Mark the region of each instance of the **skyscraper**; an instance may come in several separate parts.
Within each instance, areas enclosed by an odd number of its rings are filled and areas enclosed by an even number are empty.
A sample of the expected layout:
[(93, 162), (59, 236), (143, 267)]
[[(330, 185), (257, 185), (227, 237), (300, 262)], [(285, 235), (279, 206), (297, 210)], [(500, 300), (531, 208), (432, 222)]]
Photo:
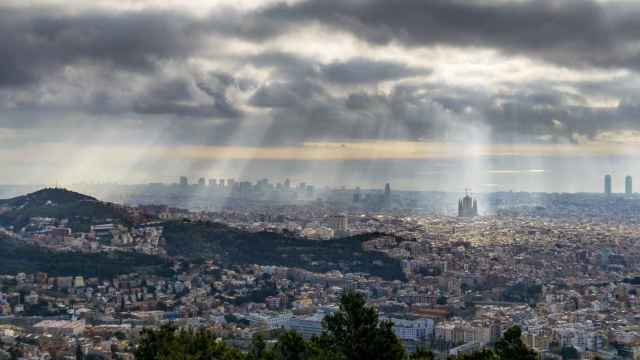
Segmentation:
[(608, 197), (609, 196), (612, 194), (612, 179), (611, 175), (607, 174), (605, 177), (604, 181), (605, 193)]
[(633, 180), (631, 176), (627, 176), (625, 179), (625, 194), (628, 195), (632, 195), (633, 193)]
[(385, 186), (383, 200), (383, 207), (390, 207), (391, 203), (391, 191), (390, 184), (386, 182)]
[(331, 227), (334, 231), (336, 236), (338, 237), (343, 236), (347, 233), (348, 229), (348, 218), (347, 216), (343, 214), (339, 214), (334, 216), (329, 219), (329, 222)]

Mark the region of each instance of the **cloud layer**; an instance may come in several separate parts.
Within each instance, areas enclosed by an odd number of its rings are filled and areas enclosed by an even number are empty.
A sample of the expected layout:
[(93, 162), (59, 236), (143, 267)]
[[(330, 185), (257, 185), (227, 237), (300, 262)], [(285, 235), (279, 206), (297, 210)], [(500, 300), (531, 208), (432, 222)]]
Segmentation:
[(125, 2), (105, 0), (92, 5), (71, 3), (33, 2), (28, 6), (9, 2), (0, 6), (0, 134), (4, 147), (23, 147), (36, 143), (152, 146), (246, 146), (248, 150), (283, 146), (300, 148), (309, 143), (392, 141), (497, 144), (621, 144), (640, 131), (640, 76), (639, 22), (640, 5), (623, 1), (481, 0), (388, 1), (384, 0), (302, 0), (285, 2), (269, 1), (247, 8), (224, 5), (188, 10), (173, 4), (160, 8), (150, 1)]

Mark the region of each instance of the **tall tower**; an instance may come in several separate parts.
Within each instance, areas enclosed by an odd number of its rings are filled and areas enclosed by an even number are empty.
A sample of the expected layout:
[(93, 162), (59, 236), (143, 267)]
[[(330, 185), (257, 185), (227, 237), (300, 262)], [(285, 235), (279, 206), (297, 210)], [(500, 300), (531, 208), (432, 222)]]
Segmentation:
[(605, 177), (604, 181), (605, 193), (608, 197), (609, 196), (612, 194), (612, 179), (611, 175), (607, 174)]
[(628, 195), (632, 195), (633, 193), (633, 180), (631, 176), (627, 176), (625, 179), (625, 194)]
[(383, 206), (386, 207), (390, 207), (391, 203), (391, 191), (390, 184), (386, 182), (385, 186), (383, 200)]

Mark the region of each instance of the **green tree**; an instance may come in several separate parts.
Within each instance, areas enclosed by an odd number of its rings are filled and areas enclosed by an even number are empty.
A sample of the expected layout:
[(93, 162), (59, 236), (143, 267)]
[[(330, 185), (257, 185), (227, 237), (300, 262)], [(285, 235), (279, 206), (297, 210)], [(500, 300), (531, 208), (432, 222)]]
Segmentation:
[(75, 357), (76, 360), (84, 360), (85, 358), (84, 353), (81, 346), (79, 342), (76, 342)]
[(571, 346), (566, 346), (561, 349), (560, 354), (562, 356), (563, 360), (569, 360), (580, 359), (580, 357), (579, 353), (575, 347)]
[(262, 335), (258, 334), (253, 337), (250, 348), (248, 354), (248, 358), (251, 360), (260, 360), (265, 358), (268, 352), (266, 344)]
[(282, 334), (278, 339), (278, 341), (273, 350), (274, 358), (278, 360), (303, 360), (309, 358), (309, 347), (307, 343), (301, 335), (293, 331), (289, 331)]
[(503, 360), (492, 350), (488, 349), (484, 349), (484, 350), (479, 351), (469, 354), (463, 354), (456, 357), (451, 360)]
[(323, 334), (320, 341), (328, 348), (350, 360), (397, 360), (404, 359), (405, 353), (403, 346), (393, 331), (391, 322), (379, 320), (378, 312), (374, 308), (366, 306), (365, 298), (361, 295), (351, 292), (341, 296), (339, 310), (335, 314), (326, 316), (323, 322)]
[(423, 348), (418, 348), (416, 352), (415, 352), (411, 354), (410, 353), (409, 360), (434, 360), (434, 355), (432, 351), (431, 350), (427, 350)]
[(495, 350), (500, 359), (507, 360), (537, 360), (537, 354), (533, 351), (527, 348), (527, 346), (521, 341), (521, 329), (517, 326), (513, 326), (505, 332), (501, 338), (496, 343)]
[(185, 330), (178, 330), (172, 325), (164, 325), (159, 330), (145, 329), (134, 353), (136, 360), (172, 360), (176, 359), (189, 360), (207, 360), (211, 359), (226, 360), (240, 360), (246, 357), (237, 349), (229, 346), (218, 340), (214, 334), (210, 331), (203, 329), (197, 331)]

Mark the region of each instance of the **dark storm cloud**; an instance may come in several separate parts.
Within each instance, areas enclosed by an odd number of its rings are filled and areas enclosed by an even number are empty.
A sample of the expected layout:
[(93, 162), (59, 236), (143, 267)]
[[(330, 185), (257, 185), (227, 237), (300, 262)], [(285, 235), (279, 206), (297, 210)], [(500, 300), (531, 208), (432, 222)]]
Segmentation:
[(573, 66), (627, 67), (640, 68), (640, 53), (631, 46), (640, 35), (640, 23), (636, 20), (640, 14), (640, 7), (632, 2), (607, 6), (591, 0), (572, 0), (562, 1), (546, 0), (512, 1), (413, 0), (399, 1), (375, 0), (345, 1), (341, 0), (309, 0), (293, 4), (278, 4), (262, 11), (260, 15), (277, 22), (302, 25), (307, 22), (318, 22), (350, 32), (374, 44), (384, 44), (395, 41), (411, 46), (447, 45), (496, 48), (508, 53), (519, 53)]
[[(91, 116), (164, 115), (176, 118), (239, 119), (244, 114), (229, 96), (229, 92), (246, 86), (243, 79), (238, 80), (230, 75), (217, 72), (202, 76), (186, 74), (175, 77), (164, 77), (157, 74), (149, 79), (142, 80), (142, 85), (137, 85), (141, 80), (137, 78), (110, 80), (99, 78), (91, 80), (91, 84), (84, 83), (80, 86), (46, 84), (47, 91), (58, 95), (57, 99), (50, 101), (42, 101), (42, 90), (34, 86), (29, 91), (20, 91), (17, 96), (7, 89), (0, 89), (0, 107), (6, 110), (15, 110), (25, 114), (30, 112), (34, 117), (41, 118), (43, 113), (58, 116), (66, 112), (71, 113), (81, 112)], [(19, 103), (9, 100), (16, 97), (21, 98)]]
[(0, 7), (0, 47), (4, 53), (0, 57), (0, 86), (14, 86), (27, 85), (42, 79), (66, 66), (80, 63), (101, 65), (129, 71), (146, 72), (153, 70), (158, 61), (187, 57), (197, 48), (200, 34), (192, 31), (190, 19), (175, 13), (150, 12), (118, 13), (95, 12), (76, 15), (67, 15), (53, 8), (22, 8)]
[[(514, 84), (505, 91), (431, 83), (431, 69), (394, 61), (357, 57), (326, 62), (283, 51), (276, 45), (270, 46), (264, 40), (287, 36), (308, 24), (319, 23), (349, 32), (375, 45), (396, 42), (409, 47), (443, 45), (496, 48), (506, 54), (519, 54), (571, 66), (625, 67), (640, 69), (640, 57), (631, 43), (640, 37), (639, 6), (629, 4), (606, 7), (590, 0), (499, 2), (495, 1), (425, 0), (388, 1), (384, 0), (317, 0), (263, 7), (249, 14), (224, 9), (198, 18), (178, 12), (134, 11), (117, 12), (89, 11), (70, 14), (51, 8), (0, 8), (0, 108), (17, 110), (20, 117), (0, 119), (6, 127), (16, 128), (15, 122), (38, 118), (37, 126), (53, 112), (63, 118), (65, 111), (88, 114), (88, 123), (131, 115), (144, 126), (163, 116), (172, 120), (162, 140), (184, 143), (228, 144), (231, 140), (262, 145), (298, 144), (310, 140), (358, 139), (462, 139), (485, 127), (492, 142), (549, 140), (560, 142), (573, 141), (578, 137), (594, 137), (603, 131), (639, 129), (640, 99), (633, 96), (640, 84), (607, 82), (560, 84), (544, 83)], [(229, 42), (239, 38), (265, 46), (262, 53), (250, 55), (217, 53), (216, 42), (221, 35)], [(625, 100), (616, 108), (593, 108), (582, 94), (612, 96)], [(213, 71), (190, 59), (226, 63), (227, 70)], [(250, 78), (227, 69), (242, 71), (250, 64), (266, 77)], [(75, 83), (62, 75), (79, 69), (87, 72)], [(554, 85), (573, 87), (576, 92), (561, 92)]]
[(327, 97), (324, 89), (319, 85), (307, 80), (290, 81), (282, 81), (264, 85), (259, 88), (249, 100), (250, 104), (257, 107), (280, 108), (291, 108), (296, 107), (316, 97)]
[(395, 62), (372, 61), (364, 58), (355, 58), (344, 62), (333, 62), (322, 67), (322, 73), (325, 78), (332, 82), (346, 84), (371, 83), (388, 80), (393, 80), (422, 75), (429, 75), (429, 70), (415, 68)]
[[(465, 119), (468, 125), (472, 125), (475, 120), (464, 114), (450, 114), (439, 104), (420, 93), (420, 89), (397, 86), (388, 94), (351, 93), (345, 96), (335, 96), (325, 92), (314, 92), (293, 102), (291, 106), (273, 108), (270, 114), (273, 121), (263, 139), (266, 144), (297, 144), (305, 141), (324, 140), (373, 139), (403, 139), (436, 138), (443, 135), (449, 127), (448, 121)], [(295, 93), (294, 89), (301, 85), (293, 83), (279, 84), (285, 93)]]
[(236, 81), (232, 76), (222, 73), (211, 73), (203, 79), (195, 79), (191, 77), (158, 81), (142, 94), (134, 98), (130, 107), (117, 110), (125, 112), (132, 112), (140, 114), (157, 115), (170, 115), (178, 117), (227, 118), (232, 119), (241, 117), (242, 113), (228, 98), (227, 92), (230, 87), (236, 86)]
[(386, 97), (383, 95), (372, 95), (364, 93), (355, 93), (348, 95), (345, 101), (345, 105), (347, 109), (356, 111), (369, 109), (379, 104), (386, 104)]
[[(312, 92), (280, 106), (274, 106), (271, 115), (273, 122), (266, 135), (262, 138), (263, 144), (271, 145), (319, 140), (378, 139), (393, 139), (471, 141), (486, 141), (499, 143), (544, 142), (575, 142), (581, 139), (593, 139), (605, 131), (640, 130), (640, 103), (631, 103), (609, 108), (595, 108), (584, 104), (585, 100), (574, 94), (560, 91), (537, 84), (523, 86), (509, 94), (497, 93), (431, 84), (413, 86), (397, 85), (388, 93), (375, 93), (357, 92), (341, 96), (332, 96), (324, 92)], [(280, 83), (278, 87), (279, 91), (293, 97), (301, 85), (292, 83)], [(486, 136), (481, 134), (483, 130), (488, 130)]]
[(432, 70), (422, 67), (415, 67), (393, 61), (376, 60), (358, 57), (342, 61), (335, 61), (325, 64), (313, 59), (306, 58), (289, 53), (268, 51), (246, 59), (258, 67), (275, 68), (279, 76), (293, 79), (308, 78), (314, 78), (341, 85), (351, 85), (373, 83), (391, 80), (398, 80), (413, 77), (430, 75)]

